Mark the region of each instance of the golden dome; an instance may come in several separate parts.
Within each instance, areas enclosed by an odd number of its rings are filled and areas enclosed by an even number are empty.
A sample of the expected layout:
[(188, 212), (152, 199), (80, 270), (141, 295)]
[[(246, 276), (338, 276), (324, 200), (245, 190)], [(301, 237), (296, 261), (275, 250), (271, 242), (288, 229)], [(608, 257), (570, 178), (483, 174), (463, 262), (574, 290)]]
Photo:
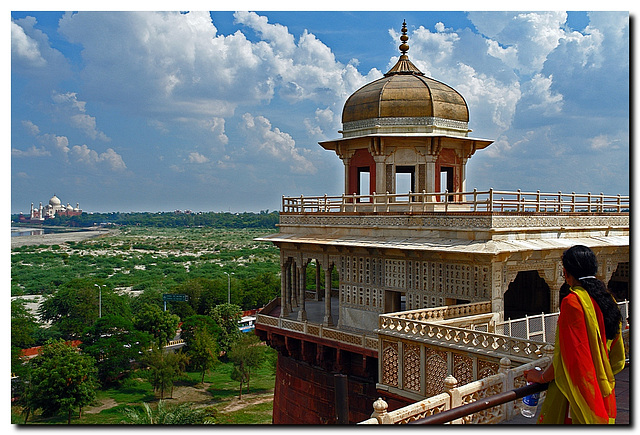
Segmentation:
[(469, 116), (466, 101), (456, 90), (441, 82), (425, 76), (409, 59), (406, 53), (408, 49), (406, 30), (406, 23), (403, 24), (400, 49), (402, 53), (396, 65), (387, 72), (384, 77), (368, 84), (359, 89), (348, 98), (343, 108), (342, 119), (344, 136), (387, 133), (427, 133), (445, 130), (450, 134), (467, 136)]

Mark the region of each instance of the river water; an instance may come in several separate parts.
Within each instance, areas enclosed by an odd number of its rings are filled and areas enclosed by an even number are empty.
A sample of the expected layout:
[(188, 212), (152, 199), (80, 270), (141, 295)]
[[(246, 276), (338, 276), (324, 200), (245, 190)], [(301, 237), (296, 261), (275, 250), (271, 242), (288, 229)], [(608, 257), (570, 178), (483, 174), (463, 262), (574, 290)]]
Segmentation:
[(11, 237), (20, 236), (29, 236), (58, 233), (62, 232), (66, 232), (66, 230), (60, 230), (48, 228), (37, 228), (15, 227), (11, 227)]

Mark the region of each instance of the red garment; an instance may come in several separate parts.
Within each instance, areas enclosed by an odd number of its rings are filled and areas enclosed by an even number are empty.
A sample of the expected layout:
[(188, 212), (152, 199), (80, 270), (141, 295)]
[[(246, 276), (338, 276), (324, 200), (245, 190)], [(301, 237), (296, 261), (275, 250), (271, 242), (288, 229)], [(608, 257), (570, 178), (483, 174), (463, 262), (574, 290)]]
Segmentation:
[(624, 352), (620, 333), (612, 340), (606, 340), (603, 315), (597, 304), (582, 287), (575, 287), (562, 301), (558, 322), (553, 365), (555, 377), (549, 388), (540, 416), (539, 423), (561, 424), (566, 423), (591, 423), (600, 424), (615, 423), (616, 405), (614, 390), (615, 380), (613, 376), (624, 367)]

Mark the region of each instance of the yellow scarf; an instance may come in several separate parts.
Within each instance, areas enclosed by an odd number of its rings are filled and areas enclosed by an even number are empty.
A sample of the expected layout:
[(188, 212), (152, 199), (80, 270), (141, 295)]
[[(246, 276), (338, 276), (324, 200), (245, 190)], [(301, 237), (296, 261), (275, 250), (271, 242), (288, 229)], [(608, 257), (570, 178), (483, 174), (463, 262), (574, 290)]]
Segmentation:
[[(624, 349), (622, 341), (621, 331), (618, 335), (615, 346), (611, 350), (611, 345), (614, 340), (608, 340), (604, 345), (596, 314), (591, 297), (582, 287), (572, 287), (571, 291), (578, 296), (584, 312), (588, 340), (597, 381), (602, 397), (608, 397), (614, 389), (615, 385), (614, 375), (624, 367)], [(583, 424), (587, 423), (598, 424), (615, 423), (615, 418), (609, 418), (607, 422), (603, 417), (596, 414), (581, 392), (577, 382), (583, 382), (583, 388), (587, 388), (592, 397), (595, 393), (595, 386), (580, 378), (580, 373), (573, 373), (571, 368), (565, 366), (559, 347), (559, 343), (556, 338), (556, 350), (554, 354), (554, 360), (555, 382), (558, 388), (567, 399), (570, 405), (572, 421)], [(557, 333), (562, 334), (561, 330)]]

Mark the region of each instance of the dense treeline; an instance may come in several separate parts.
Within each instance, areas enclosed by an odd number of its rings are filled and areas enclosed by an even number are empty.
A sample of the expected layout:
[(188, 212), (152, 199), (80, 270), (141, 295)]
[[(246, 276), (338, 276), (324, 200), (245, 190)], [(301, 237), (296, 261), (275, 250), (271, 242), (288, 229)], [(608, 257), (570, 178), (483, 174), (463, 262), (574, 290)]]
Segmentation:
[[(270, 212), (266, 210), (258, 213), (245, 212), (241, 213), (217, 212), (189, 213), (165, 212), (152, 213), (146, 212), (139, 212), (123, 213), (119, 212), (105, 213), (82, 213), (82, 215), (69, 217), (59, 216), (46, 221), (46, 225), (76, 227), (90, 227), (95, 225), (106, 224), (125, 226), (136, 226), (166, 228), (189, 227), (234, 228), (274, 229), (279, 220), (279, 215), (277, 211)], [(17, 223), (20, 215), (12, 215), (12, 222)]]

